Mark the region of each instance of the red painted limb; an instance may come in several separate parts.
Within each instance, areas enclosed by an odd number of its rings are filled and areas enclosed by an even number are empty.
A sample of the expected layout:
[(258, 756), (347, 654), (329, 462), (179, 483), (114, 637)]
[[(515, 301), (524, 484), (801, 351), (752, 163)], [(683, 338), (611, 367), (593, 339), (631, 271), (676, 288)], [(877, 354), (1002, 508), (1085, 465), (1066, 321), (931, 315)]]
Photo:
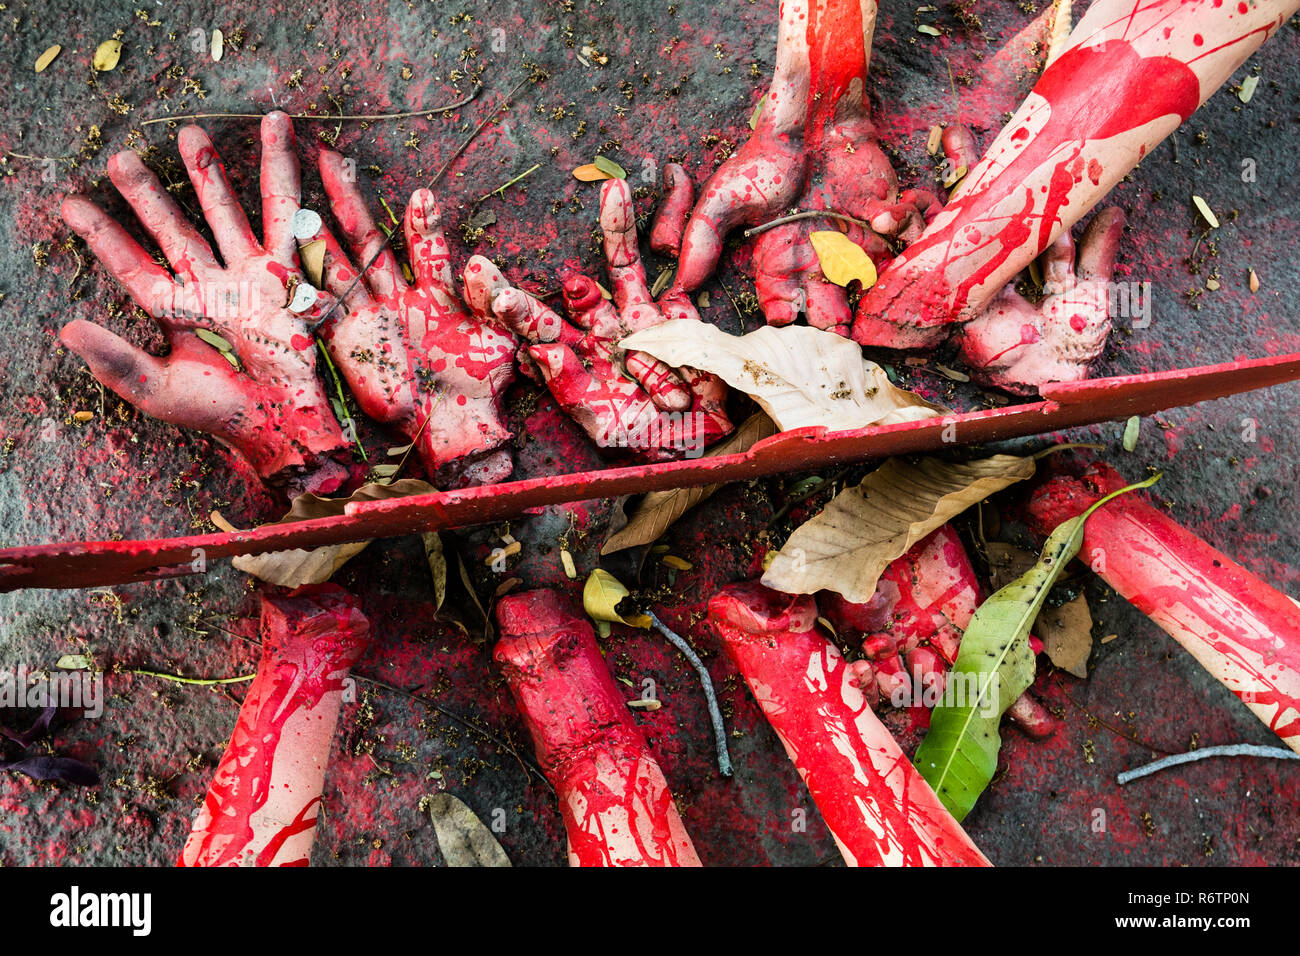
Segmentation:
[(791, 208), (834, 211), (873, 224), (869, 229), (842, 219), (803, 219), (765, 230), (755, 240), (754, 261), (757, 295), (766, 319), (773, 324), (788, 324), (804, 313), (812, 326), (847, 333), (851, 317), (846, 290), (826, 281), (808, 237), (812, 232), (833, 229), (845, 232), (881, 266), (892, 256), (884, 237), (899, 235), (924, 221), (912, 202), (899, 199), (897, 178), (879, 145), (866, 100), (865, 84), (876, 11), (875, 0), (786, 0), (781, 4), (776, 70), (752, 138), (707, 181), (686, 229), (676, 282), (684, 291), (698, 288), (714, 270), (725, 234), (738, 224), (756, 225), (776, 219)]
[(693, 184), (681, 165), (674, 163), (664, 165), (663, 174), (664, 195), (659, 205), (651, 231), (650, 244), (654, 251), (661, 254), (675, 256), (679, 254), (686, 222), (690, 214), (694, 198)]
[[(1147, 503), (1141, 495), (1129, 494), (1108, 503), (1089, 518), (1080, 555), (1114, 589), (1184, 646), (1209, 672), (1237, 696), (1290, 747), (1300, 753), (1300, 609), (1290, 599)], [(1097, 498), (1128, 483), (1112, 467), (1096, 462), (1079, 478), (1057, 476), (1037, 489), (1030, 504), (1031, 519), (1042, 534), (1082, 511)]]
[[(959, 535), (950, 524), (944, 524), (886, 567), (870, 601), (852, 604), (834, 592), (822, 592), (817, 603), (843, 639), (862, 640), (866, 660), (852, 665), (860, 687), (869, 698), (877, 695), (881, 702), (918, 705), (927, 698), (922, 689), (929, 687), (936, 698), (959, 651), (961, 637), (985, 596)], [(1050, 735), (1055, 725), (1050, 715), (1026, 692), (1009, 711), (1014, 722), (1033, 737)]]
[(1096, 0), (1072, 32), (1062, 53), (1047, 67), (1031, 93), (923, 236), (904, 250), (860, 303), (853, 337), (867, 345), (933, 345), (942, 335), (942, 325), (978, 317), (1015, 276), (1094, 206), (1150, 150), (1187, 118), (1266, 38), (1283, 25), (1300, 4), (1300, 0), (1249, 3), (1170, 0)]
[(709, 618), (794, 763), (847, 861), (850, 865), (989, 865), (987, 860), (946, 810), (871, 709), (836, 647), (818, 631), (816, 605), (812, 597), (781, 594), (753, 582), (726, 587), (709, 602)]
[(453, 276), (450, 248), (443, 234), (438, 206), (429, 189), (416, 190), (406, 208), (404, 229), (413, 282), (408, 283), (394, 254), (385, 249), (356, 286), (357, 263), (367, 263), (384, 245), (384, 236), (371, 217), (354, 174), (349, 173), (340, 154), (325, 150), (320, 155), (321, 178), (352, 258), (324, 226), (315, 238), (325, 240), (324, 286), (336, 296), (347, 294), (347, 311), (340, 309), (322, 331), (323, 339), (364, 413), (395, 428), (416, 445), (426, 467), (441, 486), (492, 483), (508, 477), (513, 465), (508, 451), (501, 447), (512, 435), (502, 420), (502, 396), (514, 377), (515, 339), (486, 308), (477, 310), (462, 301)]
[(496, 617), (503, 636), (494, 650), (535, 744), (538, 760), (557, 792), (569, 842), (572, 866), (699, 866), (699, 860), (682, 823), (661, 770), (634, 721), (602, 657), (590, 624), (555, 591), (538, 590), (508, 595), (497, 604)]
[(308, 864), (327, 764), (348, 671), (368, 646), (369, 624), (351, 595), (333, 584), (302, 588), (283, 598), (262, 597), (262, 660), (241, 708), (235, 729), (180, 858), (181, 866), (304, 866)]
[(472, 304), (479, 302), (523, 337), (536, 343), (528, 351), (557, 402), (602, 449), (626, 450), (645, 460), (662, 461), (700, 450), (732, 431), (725, 410), (725, 386), (717, 377), (688, 368), (673, 369), (643, 353), (624, 353), (617, 344), (631, 333), (675, 319), (700, 319), (687, 295), (671, 290), (655, 301), (650, 294), (638, 247), (631, 191), (625, 181), (613, 178), (602, 187), (600, 217), (605, 253), (613, 291), (613, 303), (604, 299), (596, 282), (584, 275), (570, 275), (563, 281), (564, 301), (573, 325), (563, 323), (540, 303), (510, 285), (485, 258), (473, 257), (466, 271), (467, 297)]
[[(292, 244), (286, 241), (288, 207), (296, 208), (299, 176), (291, 126), (284, 113), (269, 113), (261, 125), (265, 246), (258, 242), (235, 198), (211, 141), (198, 127), (186, 127), (178, 138), (181, 154), (222, 255), (224, 267), (155, 176), (133, 152), (119, 153), (108, 162), (109, 176), (161, 248), (182, 283), (160, 268), (123, 228), (87, 199), (72, 195), (63, 202), (62, 217), (166, 334), (171, 352), (164, 358), (149, 355), (99, 325), (79, 320), (64, 326), (60, 339), (87, 362), (98, 380), (147, 414), (167, 422), (208, 432), (243, 455), (269, 484), (286, 487), (289, 493), (337, 491), (349, 477), (347, 447), (316, 371), (315, 347), (309, 329), (333, 300), (305, 293), (291, 311), (288, 288), (302, 279)], [(240, 366), (236, 369), (217, 348), (197, 336), (198, 329), (217, 334), (228, 343)]]

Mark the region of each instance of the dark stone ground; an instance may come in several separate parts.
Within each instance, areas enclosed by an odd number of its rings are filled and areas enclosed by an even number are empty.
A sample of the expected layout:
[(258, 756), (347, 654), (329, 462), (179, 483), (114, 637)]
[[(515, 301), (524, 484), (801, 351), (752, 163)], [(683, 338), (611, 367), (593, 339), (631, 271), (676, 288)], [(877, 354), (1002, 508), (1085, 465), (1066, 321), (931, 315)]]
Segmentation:
[[(534, 61), (551, 74), (478, 138), (437, 188), (448, 221), (464, 223), (478, 197), (539, 162), (541, 170), (486, 204), (499, 219), (465, 249), (496, 256), (512, 273), (544, 291), (562, 264), (594, 265), (595, 190), (568, 175), (599, 152), (621, 161), (638, 183), (646, 164), (681, 158), (700, 180), (742, 137), (773, 61), (775, 2), (623, 4), (582, 2), (115, 4), (9, 2), (0, 14), (0, 219), (10, 240), (0, 251), (0, 545), (206, 531), (213, 508), (241, 527), (279, 515), (278, 507), (224, 452), (199, 436), (145, 419), (99, 388), (55, 334), (72, 317), (99, 318), (150, 343), (157, 335), (123, 311), (126, 299), (56, 217), (61, 195), (79, 189), (110, 202), (103, 164), (115, 149), (137, 148), (172, 181), (184, 181), (169, 124), (140, 125), (147, 118), (200, 111), (387, 112), (431, 107), (458, 99), (478, 75), (487, 88), (473, 105), (430, 119), (342, 124), (337, 146), (356, 159), (396, 212)], [(1008, 731), (1000, 775), (967, 822), (972, 835), (996, 864), (1271, 864), (1300, 862), (1300, 764), (1252, 760), (1208, 761), (1117, 788), (1114, 774), (1172, 750), (1241, 740), (1273, 744), (1268, 731), (1156, 627), (1095, 581), (1088, 586), (1098, 635), (1119, 635), (1095, 650), (1088, 680), (1044, 672), (1035, 691), (1062, 716), (1062, 730), (1042, 744)], [(249, 580), (223, 563), (200, 576), (107, 590), (0, 594), (0, 666), (51, 667), (63, 653), (88, 653), (107, 675), (105, 716), (57, 720), (52, 747), (96, 765), (104, 784), (88, 791), (0, 775), (0, 863), (167, 864), (174, 859), (232, 725), (243, 688), (205, 689), (124, 673), (134, 668), (213, 677), (252, 672), (255, 596)], [(423, 699), (363, 681), (364, 702), (346, 709), (328, 782), (317, 864), (436, 863), (440, 858), (419, 797), (445, 787), (487, 818), (497, 806), (508, 811), (502, 842), (515, 864), (561, 864), (564, 838), (549, 789), (522, 768), (531, 748), (491, 660), (480, 617), (458, 581), (436, 616), (418, 538), (376, 543), (338, 577), (361, 594), (378, 639), (358, 672)], [(1248, 106), (1225, 88), (1116, 191), (1132, 222), (1120, 274), (1155, 285), (1154, 323), (1148, 329), (1117, 328), (1098, 374), (1136, 372), (1300, 350), (1294, 148), (1300, 129), (1299, 36), (1293, 22), (1236, 75), (1262, 78)], [(679, 656), (645, 634), (616, 629), (607, 658), (621, 679), (656, 679), (666, 706), (642, 717), (705, 862), (805, 864), (838, 859), (814, 810), (806, 833), (791, 833), (792, 811), (809, 803), (799, 780), (700, 618), (714, 589), (754, 573), (757, 541), (799, 475), (728, 488), (677, 525), (664, 541), (695, 566), (672, 579), (652, 560), (640, 572), (660, 611), (706, 654), (725, 704), (738, 772), (729, 783), (713, 773), (704, 707), (692, 673)], [(1100, 440), (1128, 476), (1164, 469), (1158, 492), (1178, 519), (1281, 589), (1300, 594), (1300, 539), (1288, 501), (1297, 488), (1296, 389), (1286, 387), (1169, 412), (1146, 422), (1137, 452), (1124, 455), (1117, 424), (1078, 430), (1070, 438)], [(1003, 117), (973, 112), (981, 59), (1029, 19), (1027, 5), (977, 0), (926, 16), (945, 36), (916, 34), (911, 6), (884, 4), (871, 74), (878, 120), (904, 180), (930, 180), (925, 130), (958, 110), (988, 139)], [(585, 574), (594, 565), (610, 503), (592, 502), (510, 524), (525, 551), (506, 576), (579, 590), (558, 568), (563, 538)], [(600, 465), (598, 459), (547, 398), (525, 383), (512, 398), (519, 476)], [(255, 198), (254, 120), (207, 121), (243, 196)], [(499, 583), (481, 560), (500, 527), (471, 532), (458, 544), (485, 600)], [(93, 48), (119, 31), (126, 50), (115, 72), (92, 75)], [(1204, 195), (1225, 224), (1200, 243), (1190, 193)], [(227, 54), (219, 64), (194, 48), (192, 30), (223, 29)], [(715, 279), (706, 316), (734, 331), (742, 325)], [(741, 252), (720, 276), (733, 295), (746, 288)], [(31, 72), (39, 52), (57, 41), (64, 52), (43, 75)], [(911, 386), (946, 398), (943, 380), (912, 371)], [(302, 121), (297, 125), (304, 148), (336, 124)], [(585, 68), (574, 53), (592, 45), (609, 63)], [(769, 529), (778, 544), (807, 505)], [(1223, 288), (1189, 298), (1213, 274)], [(1258, 295), (1245, 288), (1248, 267), (1262, 279)], [(9, 712), (0, 721), (16, 727), (31, 716)], [(367, 448), (383, 450), (384, 436), (366, 433)], [(308, 201), (320, 188), (307, 166)], [(608, 563), (628, 581), (636, 568)], [(177, 195), (196, 209), (188, 184)]]

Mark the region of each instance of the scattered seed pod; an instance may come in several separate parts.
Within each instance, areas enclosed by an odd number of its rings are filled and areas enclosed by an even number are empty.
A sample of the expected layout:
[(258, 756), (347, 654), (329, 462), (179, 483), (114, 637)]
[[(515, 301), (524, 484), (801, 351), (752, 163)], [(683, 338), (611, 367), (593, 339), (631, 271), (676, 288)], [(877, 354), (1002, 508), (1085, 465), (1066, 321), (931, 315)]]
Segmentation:
[(42, 73), (58, 56), (62, 49), (61, 45), (55, 44), (46, 49), (37, 60), (35, 64), (35, 73)]
[(110, 72), (119, 64), (122, 48), (121, 41), (113, 39), (102, 42), (96, 50), (92, 62), (93, 68), (98, 72)]

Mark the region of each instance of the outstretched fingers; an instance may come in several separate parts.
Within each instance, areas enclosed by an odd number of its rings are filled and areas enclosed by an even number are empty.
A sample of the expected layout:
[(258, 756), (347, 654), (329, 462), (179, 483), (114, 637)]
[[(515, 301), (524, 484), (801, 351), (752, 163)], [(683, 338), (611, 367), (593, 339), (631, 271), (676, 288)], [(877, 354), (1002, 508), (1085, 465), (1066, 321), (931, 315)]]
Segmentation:
[(402, 288), (404, 281), (397, 259), (388, 246), (386, 236), (376, 225), (358, 188), (355, 172), (339, 153), (322, 149), (320, 156), (320, 173), (334, 216), (341, 228), (359, 269), (365, 270), (365, 278), (373, 294), (378, 298), (385, 299), (394, 296)]
[(296, 141), (290, 118), (281, 111), (275, 111), (264, 117), (261, 123), (261, 137), (262, 145), (260, 183), (263, 213), (263, 235), (265, 251), (281, 264), (288, 266), (294, 264), (297, 242), (293, 233), (293, 219), (299, 208), (301, 191), (300, 169), (296, 151)]
[(107, 168), (111, 180), (162, 250), (175, 272), (189, 281), (198, 279), (203, 273), (220, 268), (209, 245), (162, 186), (157, 177), (134, 152), (122, 151), (110, 158)]
[(149, 416), (175, 421), (166, 415), (167, 403), (158, 400), (165, 387), (166, 373), (164, 361), (143, 351), (112, 332), (94, 323), (76, 319), (60, 329), (60, 338), (64, 345), (84, 360), (97, 380)]
[(629, 307), (653, 303), (639, 251), (636, 229), (636, 216), (630, 188), (625, 180), (609, 179), (602, 188), (600, 211), (600, 223), (604, 238), (604, 249), (616, 304), (620, 313)]
[(152, 316), (160, 319), (173, 313), (180, 290), (169, 274), (157, 264), (130, 236), (125, 229), (88, 199), (78, 196), (69, 196), (62, 204), (61, 213), (64, 220), (88, 245), (97, 258), (126, 289), (137, 304)]
[(455, 295), (454, 276), (449, 248), (442, 229), (440, 211), (432, 192), (426, 188), (420, 188), (411, 196), (404, 217), (404, 228), (411, 267), (418, 284), (437, 288), (449, 295)]
[(178, 139), (178, 148), (225, 264), (229, 265), (255, 256), (260, 250), (245, 213), (229, 182), (224, 165), (206, 132), (199, 127), (191, 125), (181, 130)]

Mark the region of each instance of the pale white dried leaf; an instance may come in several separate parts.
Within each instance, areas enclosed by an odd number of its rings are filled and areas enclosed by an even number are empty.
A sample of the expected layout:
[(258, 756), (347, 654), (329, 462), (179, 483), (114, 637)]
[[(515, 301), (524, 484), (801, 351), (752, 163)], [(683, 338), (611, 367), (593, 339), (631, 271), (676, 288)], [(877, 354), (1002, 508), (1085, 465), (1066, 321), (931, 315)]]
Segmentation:
[(447, 865), (451, 867), (511, 867), (509, 859), (491, 831), (467, 805), (449, 793), (441, 792), (429, 796), (425, 802), (434, 827), (439, 849)]
[(782, 431), (808, 427), (821, 427), (833, 431), (920, 420), (940, 415), (947, 411), (891, 384), (883, 368), (863, 358), (859, 345), (844, 336), (806, 326), (766, 326), (742, 336), (732, 336), (707, 323), (691, 320), (674, 320), (622, 339), (622, 348), (644, 351), (673, 367), (689, 366), (716, 374), (734, 388), (752, 396)]
[(885, 567), (930, 533), (967, 508), (1034, 473), (1034, 459), (1004, 455), (956, 464), (928, 456), (914, 461), (893, 457), (858, 484), (836, 496), (822, 512), (796, 529), (761, 578), (764, 585), (787, 593), (811, 594), (823, 589), (835, 591), (852, 603), (868, 602)]

